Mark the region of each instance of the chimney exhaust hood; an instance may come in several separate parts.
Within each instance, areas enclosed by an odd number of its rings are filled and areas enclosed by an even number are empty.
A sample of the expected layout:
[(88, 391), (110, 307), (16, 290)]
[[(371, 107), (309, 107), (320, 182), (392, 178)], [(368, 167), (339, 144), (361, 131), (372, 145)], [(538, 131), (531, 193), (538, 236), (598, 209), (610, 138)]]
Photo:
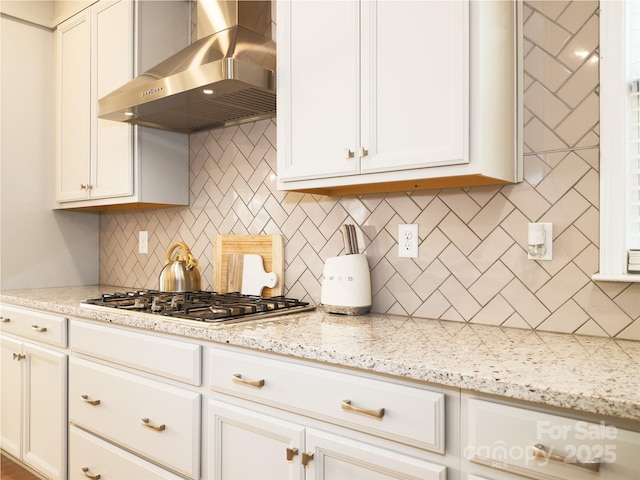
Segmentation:
[(198, 0), (198, 37), (204, 29), (215, 32), (204, 37), (99, 100), (99, 118), (120, 121), (145, 126), (186, 133), (242, 123), (276, 116), (276, 47), (271, 35), (271, 1), (219, 0)]

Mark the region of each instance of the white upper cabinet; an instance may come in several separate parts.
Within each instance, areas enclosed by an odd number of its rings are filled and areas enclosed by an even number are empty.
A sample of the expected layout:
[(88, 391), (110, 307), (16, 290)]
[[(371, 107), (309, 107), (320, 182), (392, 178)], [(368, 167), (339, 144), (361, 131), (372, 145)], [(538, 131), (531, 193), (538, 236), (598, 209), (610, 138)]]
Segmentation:
[(278, 2), (278, 177), (280, 189), (329, 194), (361, 193), (514, 182), (519, 180), (517, 87), (518, 83), (516, 16), (516, 2), (428, 2), (375, 0), (325, 2), (309, 0)]
[(103, 207), (123, 204), (185, 205), (189, 202), (188, 135), (134, 127), (126, 123), (97, 119), (98, 99), (118, 88), (134, 77), (188, 44), (189, 13), (187, 2), (152, 2), (124, 0), (112, 1), (103, 0), (61, 24), (56, 32), (58, 73), (56, 179), (56, 201), (59, 208)]
[(90, 19), (87, 13), (82, 13), (60, 26), (57, 31), (58, 65), (57, 132), (56, 167), (56, 199), (61, 202), (88, 198), (88, 190), (79, 186), (89, 184), (90, 150), (90, 95), (91, 91), (90, 76)]

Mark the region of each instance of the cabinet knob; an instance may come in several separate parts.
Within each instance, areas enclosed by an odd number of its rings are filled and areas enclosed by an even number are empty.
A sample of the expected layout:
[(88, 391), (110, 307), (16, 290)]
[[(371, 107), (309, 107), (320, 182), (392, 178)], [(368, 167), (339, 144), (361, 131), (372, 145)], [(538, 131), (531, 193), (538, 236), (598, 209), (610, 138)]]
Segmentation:
[(6, 323), (10, 322), (10, 318), (8, 317), (0, 317), (0, 322), (5, 323)]
[(13, 359), (19, 361), (20, 361), (26, 358), (26, 355), (23, 354), (13, 353)]
[(81, 190), (85, 190), (87, 189), (87, 185), (85, 184), (80, 184), (80, 188)]
[(84, 394), (82, 394), (81, 397), (83, 400), (85, 402), (91, 405), (95, 406), (100, 404), (102, 402), (98, 399), (94, 400), (90, 400), (88, 395)]
[(154, 425), (150, 423), (150, 419), (148, 418), (142, 418), (141, 421), (143, 426), (160, 432), (165, 430), (166, 428), (167, 427), (163, 424), (159, 425)]
[(354, 152), (351, 150), (347, 148), (344, 151), (344, 157), (346, 160), (350, 159), (354, 157)]
[(294, 456), (298, 455), (299, 451), (298, 448), (292, 447), (290, 447), (286, 449), (286, 455), (287, 461), (292, 461)]
[(360, 146), (358, 150), (360, 159), (361, 158), (365, 158), (364, 157), (368, 156), (368, 150), (361, 146)]
[(83, 475), (88, 478), (92, 480), (98, 480), (102, 477), (100, 476), (102, 475), (98, 474), (93, 475), (89, 473), (89, 468), (87, 467), (82, 467), (81, 470)]
[(302, 465), (306, 467), (307, 467), (310, 461), (313, 460), (314, 456), (314, 453), (312, 452), (304, 452), (302, 455)]
[(40, 332), (42, 332), (40, 333), (48, 331), (46, 327), (41, 327), (37, 325), (31, 325), (31, 328), (35, 331)]

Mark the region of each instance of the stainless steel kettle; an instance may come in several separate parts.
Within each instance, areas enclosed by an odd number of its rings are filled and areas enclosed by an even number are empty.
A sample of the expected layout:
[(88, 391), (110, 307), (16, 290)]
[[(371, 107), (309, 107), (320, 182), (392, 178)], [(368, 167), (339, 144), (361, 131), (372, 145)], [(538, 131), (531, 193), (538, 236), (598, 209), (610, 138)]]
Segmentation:
[[(159, 280), (159, 290), (165, 292), (183, 292), (196, 291), (200, 290), (201, 282), (201, 276), (197, 267), (198, 263), (197, 259), (192, 255), (187, 245), (182, 242), (178, 242), (171, 245), (168, 249), (165, 256), (165, 264), (160, 273)], [(173, 253), (178, 248), (183, 249), (183, 256), (178, 252), (173, 258)]]

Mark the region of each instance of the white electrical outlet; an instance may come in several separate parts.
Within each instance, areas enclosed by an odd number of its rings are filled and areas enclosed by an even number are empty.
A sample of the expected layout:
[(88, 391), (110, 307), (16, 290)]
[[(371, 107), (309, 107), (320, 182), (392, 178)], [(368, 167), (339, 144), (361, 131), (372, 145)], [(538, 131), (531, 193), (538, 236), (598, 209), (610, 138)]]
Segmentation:
[(148, 232), (146, 231), (139, 231), (139, 253), (142, 254), (147, 254), (148, 252)]
[(418, 248), (419, 244), (418, 225), (416, 224), (399, 224), (398, 242), (399, 248), (399, 257), (418, 258)]

